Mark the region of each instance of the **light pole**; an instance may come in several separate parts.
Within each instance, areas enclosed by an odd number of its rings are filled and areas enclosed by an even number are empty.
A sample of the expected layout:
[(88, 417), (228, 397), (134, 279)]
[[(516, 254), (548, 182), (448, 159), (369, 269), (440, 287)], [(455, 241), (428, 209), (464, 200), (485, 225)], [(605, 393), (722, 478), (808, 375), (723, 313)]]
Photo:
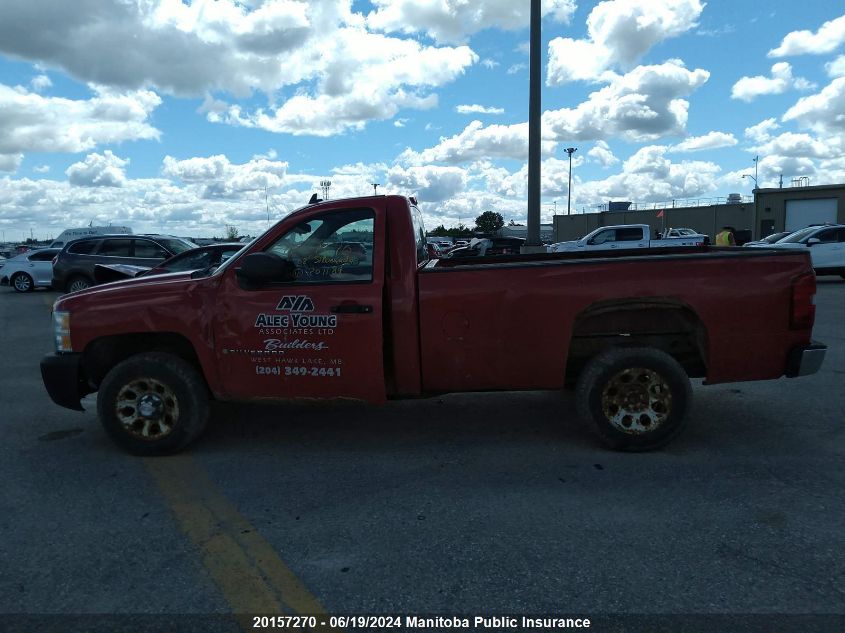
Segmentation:
[(323, 199), (328, 201), (329, 195), (329, 191), (331, 184), (331, 180), (321, 180), (320, 185), (323, 191)]
[(759, 156), (755, 156), (753, 160), (755, 167), (755, 173), (754, 177), (755, 187), (757, 187), (757, 183), (758, 169)]
[(743, 174), (741, 178), (751, 178), (754, 182), (754, 190), (755, 192), (758, 187), (757, 179), (756, 175), (747, 174)]
[(377, 195), (377, 187), (380, 186), (380, 183), (371, 183), (374, 189), (374, 195)]
[(571, 193), (572, 171), (572, 154), (578, 149), (573, 147), (569, 147), (564, 150), (569, 155), (569, 179), (568, 190), (567, 211), (567, 215), (570, 215), (571, 211)]

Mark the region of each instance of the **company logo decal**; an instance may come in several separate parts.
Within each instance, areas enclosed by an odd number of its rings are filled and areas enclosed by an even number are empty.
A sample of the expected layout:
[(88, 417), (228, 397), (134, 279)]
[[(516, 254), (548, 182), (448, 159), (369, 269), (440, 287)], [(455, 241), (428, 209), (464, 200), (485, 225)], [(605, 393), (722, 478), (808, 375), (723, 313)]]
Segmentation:
[(312, 299), (306, 295), (288, 295), (283, 296), (276, 309), (281, 311), (300, 312), (313, 312), (315, 308)]

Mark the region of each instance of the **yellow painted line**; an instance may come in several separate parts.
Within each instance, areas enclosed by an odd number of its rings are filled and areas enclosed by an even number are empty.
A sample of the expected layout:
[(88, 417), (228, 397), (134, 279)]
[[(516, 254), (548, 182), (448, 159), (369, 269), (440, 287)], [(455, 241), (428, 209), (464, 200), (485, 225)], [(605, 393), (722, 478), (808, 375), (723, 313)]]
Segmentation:
[(164, 458), (144, 458), (145, 466), (154, 479), (182, 530), (200, 551), (203, 564), (235, 614), (295, 614), (326, 615), (325, 609), (278, 556), (275, 550), (237, 510), (213, 483), (205, 470), (190, 455), (177, 455)]

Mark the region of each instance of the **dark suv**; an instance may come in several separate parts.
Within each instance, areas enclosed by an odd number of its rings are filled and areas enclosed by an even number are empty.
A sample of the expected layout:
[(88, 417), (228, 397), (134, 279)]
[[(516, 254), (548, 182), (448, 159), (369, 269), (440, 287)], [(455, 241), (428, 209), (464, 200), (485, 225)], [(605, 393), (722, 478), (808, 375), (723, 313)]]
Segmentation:
[(191, 242), (180, 238), (164, 235), (100, 235), (78, 239), (66, 244), (53, 261), (53, 288), (73, 292), (95, 285), (95, 264), (128, 264), (142, 266), (155, 267), (166, 259), (197, 246)]

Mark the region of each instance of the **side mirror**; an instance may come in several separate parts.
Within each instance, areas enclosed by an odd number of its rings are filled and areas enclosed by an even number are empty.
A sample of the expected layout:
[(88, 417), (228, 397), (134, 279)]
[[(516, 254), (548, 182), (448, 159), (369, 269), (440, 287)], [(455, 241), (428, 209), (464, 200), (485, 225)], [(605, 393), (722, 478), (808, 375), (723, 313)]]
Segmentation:
[(235, 274), (244, 289), (255, 289), (273, 282), (289, 282), (295, 280), (295, 265), (290, 261), (272, 253), (259, 252), (247, 255), (242, 259), (240, 267), (236, 269)]
[(822, 242), (819, 238), (812, 237), (814, 238), (809, 238), (805, 244), (809, 247)]

